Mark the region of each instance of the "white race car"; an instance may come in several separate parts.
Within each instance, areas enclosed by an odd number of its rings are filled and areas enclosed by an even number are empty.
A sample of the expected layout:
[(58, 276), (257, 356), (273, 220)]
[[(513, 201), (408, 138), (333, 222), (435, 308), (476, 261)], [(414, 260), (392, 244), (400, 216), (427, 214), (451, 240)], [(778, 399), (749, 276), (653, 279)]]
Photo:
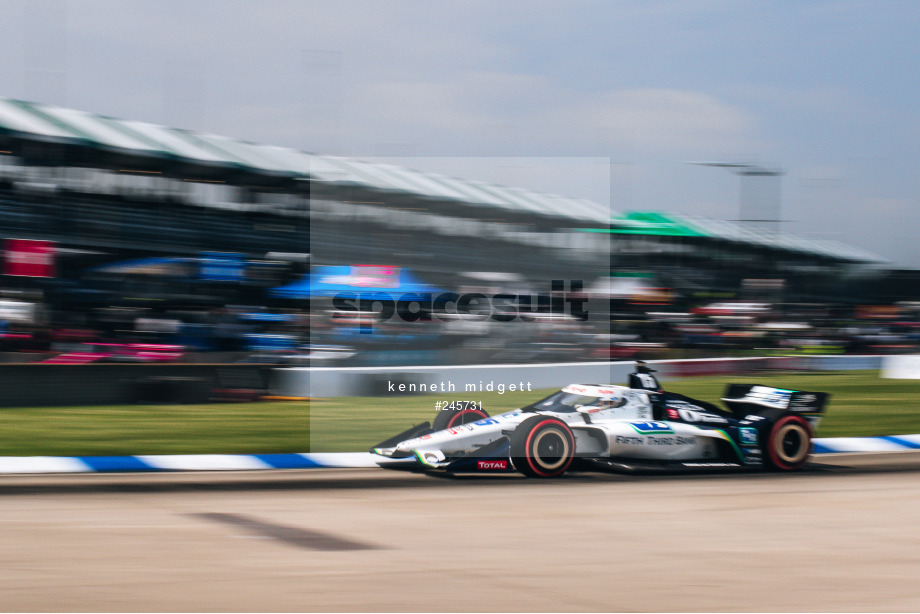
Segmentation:
[(629, 378), (629, 386), (572, 384), (531, 405), (491, 417), (480, 408), (440, 411), (433, 424), (420, 424), (371, 448), (371, 453), (391, 458), (416, 459), (410, 466), (428, 471), (460, 472), (475, 471), (518, 471), (530, 477), (555, 477), (574, 469), (621, 469), (651, 464), (691, 467), (732, 467), (757, 466), (786, 471), (802, 468), (810, 456), (813, 431), (821, 417), (829, 395), (748, 384), (730, 384), (722, 400), (727, 408), (662, 390), (652, 370), (640, 362)]

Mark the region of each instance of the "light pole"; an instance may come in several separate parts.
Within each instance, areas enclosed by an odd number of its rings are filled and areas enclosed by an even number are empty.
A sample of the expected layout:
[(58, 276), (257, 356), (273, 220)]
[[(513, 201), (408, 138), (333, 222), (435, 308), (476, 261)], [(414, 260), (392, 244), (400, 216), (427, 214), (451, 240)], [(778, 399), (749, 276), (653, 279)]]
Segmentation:
[(725, 168), (741, 177), (739, 204), (739, 219), (735, 220), (751, 228), (759, 230), (779, 231), (781, 198), (780, 193), (780, 178), (785, 172), (779, 168), (769, 168), (754, 164), (727, 162), (687, 162), (690, 164)]

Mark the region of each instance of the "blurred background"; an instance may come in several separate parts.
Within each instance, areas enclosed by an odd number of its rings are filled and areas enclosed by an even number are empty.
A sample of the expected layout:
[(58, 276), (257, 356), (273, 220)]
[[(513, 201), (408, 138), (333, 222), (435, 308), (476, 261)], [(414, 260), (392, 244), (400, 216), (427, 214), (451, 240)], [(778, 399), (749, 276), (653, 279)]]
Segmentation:
[[(199, 2), (188, 12), (175, 3), (2, 2), (6, 51), (23, 62), (0, 70), (0, 360), (6, 363), (131, 363), (340, 367), (578, 362), (665, 358), (910, 353), (920, 344), (920, 274), (916, 252), (916, 187), (911, 172), (917, 123), (910, 90), (892, 59), (917, 51), (909, 30), (919, 16), (913, 3), (877, 7), (816, 2), (779, 11), (776, 7), (710, 4), (582, 3), (570, 11), (551, 3), (439, 8), (397, 2), (384, 11), (372, 3), (293, 3)], [(485, 317), (428, 298), (474, 294), (491, 301)], [(409, 319), (389, 313), (378, 297), (422, 297)], [(418, 55), (407, 54), (392, 42), (410, 16)], [(532, 30), (557, 25), (554, 36), (537, 40)], [(496, 295), (513, 308), (493, 318)]]
[[(548, 362), (783, 353), (895, 353), (915, 350), (920, 337), (917, 271), (893, 267), (885, 258), (844, 242), (807, 238), (776, 229), (779, 201), (749, 220), (727, 221), (664, 212), (617, 211), (595, 202), (345, 157), (326, 156), (12, 99), (0, 99), (0, 127), (3, 131), (0, 173), (0, 229), (3, 233), (2, 356), (6, 362), (249, 362), (297, 365), (380, 365)], [(490, 300), (505, 294), (511, 306), (502, 319), (492, 304), (471, 314), (434, 300), (453, 293), (453, 303), (473, 293)], [(396, 301), (422, 295), (428, 299), (412, 307), (415, 322), (370, 299), (380, 295)], [(759, 167), (741, 164), (741, 198), (761, 194), (745, 182), (765, 180)], [(575, 313), (566, 298), (578, 297), (585, 313)]]
[[(214, 472), (135, 477), (140, 455), (161, 455), (164, 468), (288, 467), (288, 454), (365, 451), (459, 400), (496, 414), (534, 402), (570, 382), (625, 383), (636, 359), (653, 360), (669, 391), (715, 401), (731, 381), (830, 393), (834, 399), (817, 437), (882, 437), (885, 447), (917, 447), (920, 421), (920, 152), (920, 2), (832, 0), (462, 0), (0, 0), (0, 472), (68, 472), (40, 477), (0, 475), (0, 610), (129, 611), (373, 609), (498, 610), (609, 608), (611, 586), (627, 609), (739, 609), (735, 576), (710, 570), (739, 569), (746, 601), (763, 609), (920, 610), (903, 562), (917, 559), (916, 502), (900, 476), (912, 474), (911, 460), (835, 461), (802, 479), (701, 482), (668, 480), (680, 501), (663, 503), (662, 481), (611, 477), (617, 500), (572, 496), (577, 480), (548, 498), (545, 486), (512, 486), (543, 539), (528, 550), (499, 480), (417, 488), (411, 476), (384, 482), (332, 473), (310, 486), (301, 472)], [(631, 563), (620, 587), (611, 574), (610, 543)], [(718, 545), (705, 532), (686, 533), (688, 509), (717, 529)], [(434, 541), (419, 526), (449, 527), (465, 539)], [(635, 521), (650, 522), (668, 542), (636, 538)], [(905, 510), (879, 526), (872, 502)], [(69, 472), (125, 470), (131, 473), (80, 479)], [(481, 553), (503, 548), (513, 554), (488, 563)], [(663, 570), (636, 583), (637, 569)], [(818, 573), (831, 550), (835, 567)]]

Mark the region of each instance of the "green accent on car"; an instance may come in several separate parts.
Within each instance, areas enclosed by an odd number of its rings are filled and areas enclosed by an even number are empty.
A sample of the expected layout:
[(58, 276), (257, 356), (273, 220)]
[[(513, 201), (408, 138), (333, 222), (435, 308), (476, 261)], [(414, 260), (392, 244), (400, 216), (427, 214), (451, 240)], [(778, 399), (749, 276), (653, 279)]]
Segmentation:
[(422, 452), (416, 449), (412, 451), (418, 462), (426, 466), (433, 467), (437, 467), (438, 465), (430, 462), (424, 459)]
[(721, 429), (715, 429), (715, 431), (721, 434), (724, 438), (731, 446), (733, 450), (734, 450), (740, 461), (744, 461), (745, 457), (744, 454), (737, 444), (733, 439), (727, 432)]

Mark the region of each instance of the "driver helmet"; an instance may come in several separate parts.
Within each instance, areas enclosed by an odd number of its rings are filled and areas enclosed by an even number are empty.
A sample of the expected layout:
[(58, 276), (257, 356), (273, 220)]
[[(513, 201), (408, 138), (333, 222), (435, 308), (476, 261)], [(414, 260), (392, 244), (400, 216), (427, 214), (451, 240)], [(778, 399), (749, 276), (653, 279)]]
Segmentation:
[(601, 397), (596, 404), (597, 407), (601, 409), (608, 409), (616, 407), (621, 404), (622, 399), (615, 397)]

